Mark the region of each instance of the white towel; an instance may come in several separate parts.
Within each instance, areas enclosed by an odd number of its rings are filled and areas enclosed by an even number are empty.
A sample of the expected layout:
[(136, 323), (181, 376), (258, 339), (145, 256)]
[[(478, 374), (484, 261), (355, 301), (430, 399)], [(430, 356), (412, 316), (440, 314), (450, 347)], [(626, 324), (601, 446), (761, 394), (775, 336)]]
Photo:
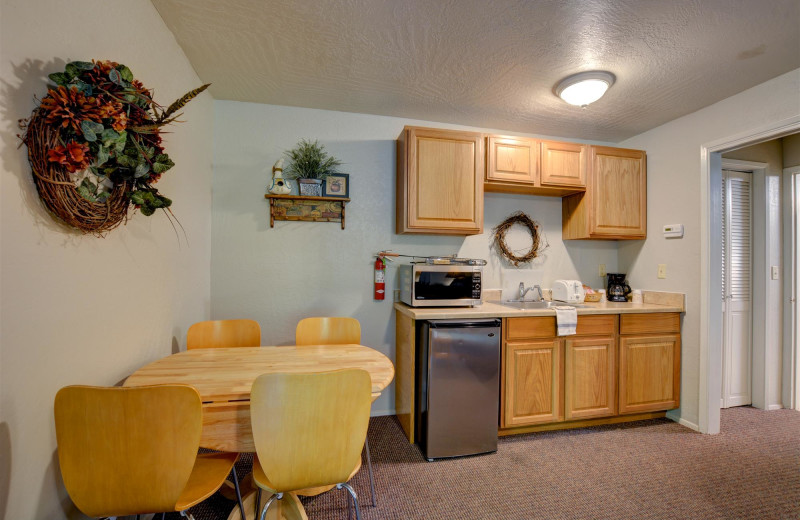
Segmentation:
[(577, 318), (577, 308), (570, 306), (555, 306), (557, 326), (557, 335), (560, 336), (572, 335), (576, 334)]

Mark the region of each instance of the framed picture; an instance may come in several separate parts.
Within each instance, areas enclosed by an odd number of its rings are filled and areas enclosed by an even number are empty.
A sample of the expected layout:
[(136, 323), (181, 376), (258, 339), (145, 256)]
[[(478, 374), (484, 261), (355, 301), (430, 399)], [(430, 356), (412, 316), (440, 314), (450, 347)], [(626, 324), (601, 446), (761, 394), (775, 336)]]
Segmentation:
[(323, 187), (323, 196), (330, 197), (349, 198), (349, 174), (336, 174), (327, 176), (324, 180)]

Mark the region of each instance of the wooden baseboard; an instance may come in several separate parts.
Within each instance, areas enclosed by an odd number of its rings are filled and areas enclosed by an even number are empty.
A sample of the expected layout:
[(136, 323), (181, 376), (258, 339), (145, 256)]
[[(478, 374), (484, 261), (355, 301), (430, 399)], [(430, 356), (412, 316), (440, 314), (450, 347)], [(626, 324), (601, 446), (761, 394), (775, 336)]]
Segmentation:
[(665, 417), (666, 412), (649, 412), (643, 413), (610, 417), (544, 424), (505, 429), (501, 429), (497, 432), (499, 436), (504, 436), (545, 431), (551, 431), (578, 428), (609, 424), (615, 424), (627, 422), (631, 422)]

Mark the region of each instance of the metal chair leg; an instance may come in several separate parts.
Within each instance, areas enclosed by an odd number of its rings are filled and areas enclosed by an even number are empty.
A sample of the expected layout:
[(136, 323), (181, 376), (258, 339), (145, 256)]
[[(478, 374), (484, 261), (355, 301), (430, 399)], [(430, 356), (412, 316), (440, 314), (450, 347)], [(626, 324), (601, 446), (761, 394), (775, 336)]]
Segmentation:
[(283, 497), (283, 493), (278, 493), (272, 495), (266, 504), (261, 513), (260, 520), (265, 520), (267, 511), (273, 502), (277, 499), (277, 500), (281, 500)]
[(368, 439), (369, 438), (365, 438), (365, 451), (367, 462), (369, 479), (371, 492), (372, 506), (376, 508), (376, 497), (374, 480), (373, 471), (371, 460), (371, 456)]
[(259, 514), (260, 506), (261, 492), (262, 492), (261, 488), (257, 488), (256, 491), (256, 498), (255, 502), (254, 519), (258, 518)]
[(232, 469), (234, 485), (238, 503), (240, 508), (241, 520), (247, 520), (244, 508), (242, 497), (241, 495), (239, 482), (235, 466)]
[(357, 496), (353, 488), (349, 484), (345, 483), (335, 485), (338, 490), (343, 488), (347, 490), (352, 498), (356, 513), (356, 520), (361, 520), (360, 511), (357, 500)]

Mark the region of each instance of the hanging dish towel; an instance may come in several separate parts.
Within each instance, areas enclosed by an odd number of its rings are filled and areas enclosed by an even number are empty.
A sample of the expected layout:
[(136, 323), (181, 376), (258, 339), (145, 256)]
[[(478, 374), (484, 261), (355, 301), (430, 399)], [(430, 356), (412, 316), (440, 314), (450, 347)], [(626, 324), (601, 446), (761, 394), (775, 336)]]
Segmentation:
[(573, 335), (576, 334), (577, 318), (577, 308), (570, 306), (558, 306), (554, 307), (556, 312), (557, 326), (557, 336)]

